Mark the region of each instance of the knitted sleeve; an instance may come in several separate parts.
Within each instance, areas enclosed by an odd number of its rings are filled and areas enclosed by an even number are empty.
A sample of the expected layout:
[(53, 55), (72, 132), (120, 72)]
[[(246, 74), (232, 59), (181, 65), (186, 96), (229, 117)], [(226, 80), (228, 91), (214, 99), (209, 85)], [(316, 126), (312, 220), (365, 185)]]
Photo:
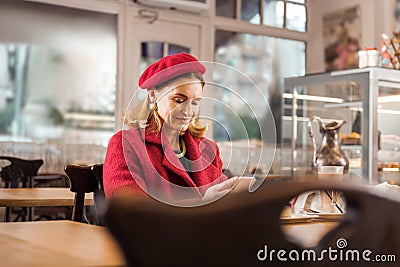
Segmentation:
[[(122, 133), (121, 131), (117, 133), (110, 139), (103, 167), (103, 179), (105, 194), (107, 198), (118, 195), (136, 195), (147, 196), (144, 190), (146, 190), (144, 180), (140, 177), (143, 177), (140, 162), (137, 155), (134, 151), (124, 152), (122, 137)], [(127, 164), (129, 160), (129, 169)], [(130, 158), (126, 158), (128, 154)]]

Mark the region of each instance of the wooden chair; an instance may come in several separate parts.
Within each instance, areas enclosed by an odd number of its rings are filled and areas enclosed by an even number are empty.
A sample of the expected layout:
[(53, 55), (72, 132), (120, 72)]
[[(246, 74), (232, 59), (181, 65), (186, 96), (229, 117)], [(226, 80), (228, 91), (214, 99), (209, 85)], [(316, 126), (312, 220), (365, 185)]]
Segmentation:
[[(43, 164), (43, 160), (39, 159), (33, 160), (28, 160), (14, 157), (4, 156), (0, 156), (0, 160), (5, 160), (11, 164), (5, 166), (1, 168), (0, 175), (1, 178), (4, 183), (5, 188), (28, 187), (26, 186), (33, 187), (33, 177), (37, 176), (38, 171)], [(18, 211), (11, 207), (6, 207), (5, 216), (5, 221), (8, 222), (11, 220), (11, 215), (14, 210), (18, 214), (14, 221), (23, 220), (21, 221), (26, 221), (26, 215), (28, 215), (28, 220), (32, 221), (33, 217), (33, 207), (25, 208), (19, 208)]]
[(19, 183), (21, 182), (23, 187), (33, 187), (33, 177), (38, 175), (38, 171), (43, 164), (43, 159), (29, 160), (13, 157), (4, 156), (0, 156), (0, 160), (5, 160), (10, 162), (10, 165), (3, 167), (0, 174), (2, 179), (5, 183), (5, 188), (10, 188), (19, 187)]
[[(95, 212), (96, 214), (94, 220), (95, 220), (94, 224), (99, 224), (99, 220), (98, 215), (96, 204), (96, 198), (99, 198), (103, 193), (104, 195), (102, 188), (99, 183), (96, 175), (93, 169), (99, 171), (98, 167), (87, 165), (80, 165), (70, 164), (65, 166), (64, 170), (70, 180), (70, 190), (75, 193), (75, 197), (72, 218), (73, 222), (74, 221), (82, 222), (83, 219), (85, 194), (93, 192), (95, 195)], [(96, 174), (99, 175), (99, 173)]]
[(98, 189), (100, 189), (99, 193), (104, 195), (103, 178), (103, 164), (95, 164), (91, 166), (91, 170), (93, 173), (97, 181), (98, 185)]
[[(399, 259), (400, 235), (400, 203), (371, 194), (360, 187), (349, 185), (334, 185), (327, 183), (292, 182), (265, 182), (259, 189), (252, 193), (247, 192), (231, 193), (212, 204), (191, 208), (174, 207), (151, 199), (119, 198), (110, 199), (106, 217), (106, 225), (118, 242), (125, 256), (128, 266), (190, 266), (194, 267), (215, 266), (330, 266), (372, 266), (370, 262), (356, 261), (343, 262), (331, 261), (326, 257), (321, 261), (312, 262), (306, 261), (301, 262), (279, 261), (276, 255), (278, 250), (283, 249), (287, 251), (296, 250), (301, 253), (303, 249), (300, 245), (288, 239), (281, 229), (280, 216), (283, 207), (296, 195), (308, 191), (333, 188), (343, 191), (347, 201), (347, 211), (338, 226), (325, 235), (313, 249), (320, 251), (329, 247), (336, 249), (338, 238), (345, 238), (350, 249), (369, 249), (375, 253), (386, 254), (395, 254)], [(260, 262), (256, 254), (267, 245), (269, 251), (275, 249), (275, 256), (271, 261)], [(387, 266), (398, 266), (397, 262), (386, 262)]]
[(5, 156), (0, 156), (0, 160), (4, 160), (10, 162), (10, 164), (2, 168), (0, 172), (0, 176), (4, 182), (6, 188), (13, 188), (21, 186), (24, 187), (44, 187), (53, 186), (52, 182), (57, 181), (59, 186), (63, 187), (70, 186), (65, 182), (69, 182), (66, 176), (62, 174), (56, 173), (52, 173), (38, 174), (39, 169), (44, 163), (42, 159), (29, 160), (20, 158)]

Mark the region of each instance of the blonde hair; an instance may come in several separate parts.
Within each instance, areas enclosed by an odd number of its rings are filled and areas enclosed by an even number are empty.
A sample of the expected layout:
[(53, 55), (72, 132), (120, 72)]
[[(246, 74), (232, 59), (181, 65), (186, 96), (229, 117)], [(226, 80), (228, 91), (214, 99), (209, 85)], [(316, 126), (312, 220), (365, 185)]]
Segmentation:
[[(156, 102), (153, 107), (148, 94), (144, 100), (143, 100), (136, 106), (125, 115), (124, 119), (124, 123), (131, 128), (146, 128), (154, 133), (159, 133), (161, 130), (164, 122), (162, 118), (158, 115)], [(194, 118), (190, 122), (187, 129), (192, 135), (196, 139), (203, 137), (207, 129), (207, 126), (201, 125), (197, 113)], [(203, 88), (204, 86), (204, 80), (202, 76), (196, 73), (187, 73), (182, 75), (181, 75), (156, 86), (156, 90), (167, 85), (173, 81), (179, 78), (184, 77), (194, 77), (200, 80)], [(186, 132), (184, 131), (180, 133), (182, 135)]]

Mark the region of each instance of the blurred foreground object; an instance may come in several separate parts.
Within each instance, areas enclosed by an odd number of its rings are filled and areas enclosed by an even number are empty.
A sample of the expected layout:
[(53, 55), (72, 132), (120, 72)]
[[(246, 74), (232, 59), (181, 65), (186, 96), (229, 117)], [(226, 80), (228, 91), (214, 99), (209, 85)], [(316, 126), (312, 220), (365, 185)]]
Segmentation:
[[(274, 266), (337, 266), (339, 260), (330, 260), (323, 251), (332, 248), (341, 250), (343, 254), (357, 250), (361, 253), (367, 249), (373, 252), (369, 256), (372, 260), (375, 255), (394, 255), (398, 260), (400, 256), (400, 230), (398, 226), (400, 222), (400, 199), (386, 191), (384, 195), (366, 187), (324, 182), (288, 182), (270, 181), (264, 183), (259, 189), (252, 193), (244, 191), (230, 194), (212, 204), (194, 208), (184, 208), (167, 205), (150, 199), (128, 198), (111, 198), (106, 216), (106, 225), (120, 245), (129, 266), (190, 266), (194, 267), (215, 266), (259, 266), (270, 263)], [(282, 231), (280, 220), (281, 212), (293, 197), (303, 192), (323, 189), (334, 189), (343, 192), (347, 201), (347, 210), (337, 227), (326, 234), (316, 246), (307, 249), (287, 238)], [(298, 261), (291, 259), (283, 262), (277, 256), (278, 250), (287, 252), (284, 256), (287, 260), (289, 252), (311, 251), (322, 258), (315, 260)], [(366, 260), (340, 261), (340, 266), (371, 266)], [(346, 241), (349, 247), (339, 246), (339, 240)], [(263, 251), (267, 247), (269, 254), (266, 258), (262, 257)], [(399, 266), (393, 261), (384, 266)], [(273, 256), (272, 249), (276, 252)]]

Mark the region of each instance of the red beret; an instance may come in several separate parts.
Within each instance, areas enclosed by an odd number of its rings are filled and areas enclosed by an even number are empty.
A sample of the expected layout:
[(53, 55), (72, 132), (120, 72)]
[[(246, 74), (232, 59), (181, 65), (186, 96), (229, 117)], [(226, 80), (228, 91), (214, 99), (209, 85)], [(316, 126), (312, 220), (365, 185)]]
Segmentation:
[(180, 53), (178, 54), (170, 55), (162, 58), (158, 61), (148, 66), (146, 70), (141, 75), (138, 83), (140, 88), (144, 89), (148, 89), (153, 87), (161, 83), (186, 73), (192, 73), (190, 72), (198, 73), (202, 75), (205, 73), (206, 69), (196, 58), (191, 55), (187, 53)]

